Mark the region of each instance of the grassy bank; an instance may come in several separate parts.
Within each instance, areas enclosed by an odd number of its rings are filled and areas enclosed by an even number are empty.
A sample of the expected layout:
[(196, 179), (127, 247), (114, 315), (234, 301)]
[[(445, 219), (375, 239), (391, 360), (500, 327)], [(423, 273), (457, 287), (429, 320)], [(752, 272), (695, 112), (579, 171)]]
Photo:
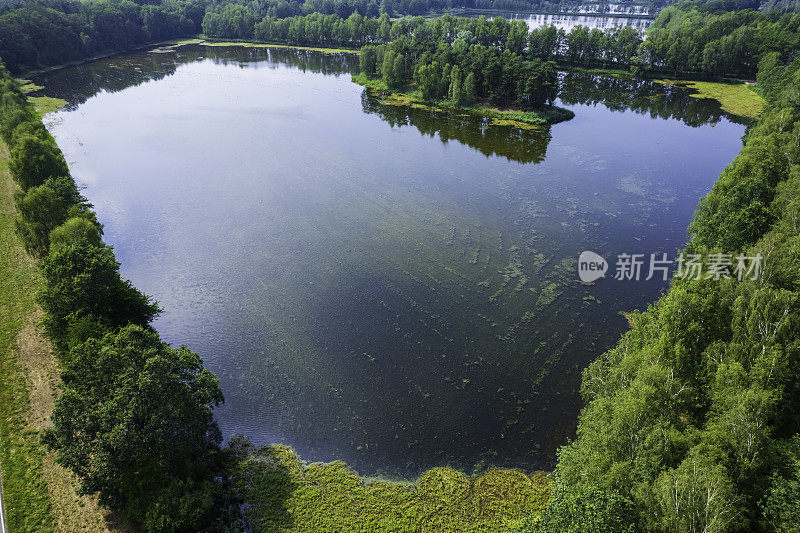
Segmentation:
[(503, 531), (517, 527), (524, 517), (541, 509), (549, 498), (551, 484), (543, 472), (530, 476), (515, 470), (491, 470), (481, 475), (472, 477), (448, 468), (435, 468), (427, 471), (412, 484), (363, 479), (341, 462), (304, 464), (293, 450), (284, 446), (268, 446), (250, 454), (235, 476), (247, 502), (249, 521), (255, 531), (297, 533), (379, 532), (484, 533)]
[(47, 489), (42, 471), (43, 449), (39, 443), (38, 434), (30, 427), (28, 416), (31, 410), (30, 389), (26, 373), (20, 362), (19, 336), (35, 310), (34, 294), (41, 282), (34, 263), (27, 255), (15, 235), (14, 224), (17, 216), (13, 201), (13, 192), (16, 188), (8, 169), (8, 148), (0, 140), (0, 273), (0, 386), (0, 467), (2, 471), (3, 495), (9, 531), (15, 532), (51, 530), (54, 523)]
[(372, 79), (363, 75), (353, 76), (353, 81), (365, 87), (381, 98), (381, 103), (389, 105), (409, 106), (421, 109), (444, 109), (481, 116), (489, 118), (491, 125), (506, 125), (526, 129), (532, 129), (543, 125), (556, 123), (572, 119), (574, 115), (573, 111), (553, 106), (535, 111), (528, 111), (509, 109), (499, 109), (491, 107), (488, 103), (481, 103), (471, 106), (457, 106), (448, 101), (441, 101), (433, 103), (426, 102), (419, 91), (414, 90), (406, 92), (391, 91), (381, 79)]

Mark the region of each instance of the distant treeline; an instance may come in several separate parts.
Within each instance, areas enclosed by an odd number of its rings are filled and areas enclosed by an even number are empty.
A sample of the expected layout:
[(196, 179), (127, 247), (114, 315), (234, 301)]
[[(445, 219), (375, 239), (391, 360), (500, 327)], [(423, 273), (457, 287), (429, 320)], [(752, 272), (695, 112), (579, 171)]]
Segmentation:
[(204, 368), (200, 358), (183, 346), (174, 349), (163, 342), (149, 324), (160, 311), (158, 305), (122, 278), (112, 248), (101, 241), (102, 229), (90, 205), (77, 188), (61, 152), (5, 67), (0, 64), (0, 134), (10, 149), (9, 170), (20, 188), (14, 196), (19, 216), (16, 229), (28, 252), (39, 261), (44, 284), (36, 299), (46, 313), (42, 323), (63, 364), (63, 385), (52, 414), (53, 425), (42, 436), (46, 445), (56, 452), (57, 461), (78, 475), (82, 494), (98, 494), (101, 504), (118, 511), (148, 531), (242, 531), (238, 501), (232, 494), (224, 468), (229, 454), (220, 447), (222, 439), (211, 410), (224, 400), (216, 378)]
[(385, 5), (372, 2), (364, 10), (354, 4), (336, 9), (337, 3), (346, 0), (307, 0), (302, 4), (276, 0), (260, 2), (219, 2), (209, 3), (168, 0), (158, 5), (141, 5), (125, 0), (117, 2), (54, 1), (48, 5), (36, 2), (0, 15), (0, 55), (12, 71), (59, 64), (109, 50), (124, 50), (144, 43), (202, 33), (212, 37), (305, 45), (360, 47), (366, 44), (385, 44), (404, 37), (414, 44), (425, 41), (443, 42), (452, 45), (455, 40), (511, 52), (540, 60), (595, 67), (610, 67), (684, 75), (754, 77), (757, 63), (765, 53), (779, 51), (789, 61), (800, 47), (800, 15), (767, 14), (748, 10), (725, 12), (726, 7), (741, 7), (743, 0), (712, 0), (701, 3), (683, 3), (663, 10), (649, 31), (648, 40), (629, 26), (606, 31), (577, 27), (568, 33), (551, 27), (530, 31), (519, 21), (445, 16), (433, 19), (419, 17), (390, 20), (389, 13), (410, 11)]
[(754, 77), (759, 59), (769, 52), (780, 52), (783, 60), (791, 60), (800, 48), (800, 15), (764, 14), (748, 10), (716, 13), (687, 4), (665, 8), (650, 28), (647, 40), (636, 30), (626, 26), (605, 31), (578, 26), (567, 32), (551, 26), (529, 30), (522, 21), (511, 21), (498, 17), (493, 19), (444, 16), (433, 19), (407, 17), (392, 21), (385, 14), (378, 18), (367, 18), (356, 15), (343, 19), (336, 15), (316, 14), (278, 19), (268, 16), (260, 19), (256, 13), (241, 5), (229, 6), (207, 13), (203, 21), (203, 32), (211, 37), (245, 39), (301, 45), (340, 46), (356, 47), (372, 43), (393, 43), (392, 47), (454, 45), (457, 40), (465, 43), (515, 53), (529, 58), (587, 67), (616, 67), (641, 72), (665, 72), (675, 76), (686, 75)]
[(140, 5), (125, 0), (118, 2), (58, 2), (50, 7), (34, 2), (0, 16), (0, 56), (10, 71), (62, 64), (69, 61), (88, 57), (101, 52), (129, 49), (146, 43), (195, 34), (204, 14), (204, 7), (198, 3), (189, 3), (162, 5)]
[[(717, 256), (729, 260), (731, 277), (715, 279), (713, 271), (674, 281), (668, 293), (645, 311), (628, 316), (631, 328), (614, 348), (603, 354), (584, 371), (581, 391), (586, 403), (579, 420), (576, 440), (559, 450), (555, 492), (541, 516), (532, 517), (522, 533), (576, 533), (585, 531), (652, 532), (797, 532), (800, 521), (800, 199), (800, 58), (787, 65), (779, 51), (762, 56), (758, 71), (758, 85), (770, 103), (767, 112), (747, 134), (741, 152), (722, 173), (710, 193), (703, 198), (688, 230), (692, 236), (685, 252), (707, 259)], [(739, 280), (735, 272), (740, 256), (763, 258), (756, 279), (748, 275)]]

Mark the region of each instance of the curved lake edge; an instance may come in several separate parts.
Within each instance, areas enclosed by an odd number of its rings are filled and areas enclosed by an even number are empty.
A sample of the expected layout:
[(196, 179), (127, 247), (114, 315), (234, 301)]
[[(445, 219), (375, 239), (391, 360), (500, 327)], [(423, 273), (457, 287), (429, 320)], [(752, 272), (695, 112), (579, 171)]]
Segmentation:
[[(533, 466), (533, 468), (529, 468), (532, 465), (522, 466), (522, 463), (517, 463), (510, 461), (506, 461), (505, 464), (491, 464), (488, 466), (503, 467), (508, 467), (515, 468), (520, 467), (525, 468), (530, 471), (535, 471), (548, 468), (545, 466)], [(433, 466), (446, 465), (457, 466), (463, 470), (470, 471), (471, 466), (456, 465), (455, 463), (449, 462), (446, 458), (441, 461), (435, 461)], [(217, 57), (215, 53), (213, 60), (215, 63), (220, 62), (225, 65), (225, 61), (223, 58), (229, 55), (232, 57), (239, 57), (234, 54), (239, 54), (230, 49), (230, 54), (228, 54), (228, 50), (225, 50), (226, 55)], [(167, 64), (172, 65), (172, 59), (157, 53), (149, 55), (155, 61), (161, 61), (163, 56), (164, 57), (163, 61)], [(210, 48), (206, 48), (201, 46), (193, 53), (199, 53), (201, 58), (202, 58), (210, 53)], [(311, 458), (313, 460), (318, 460), (322, 459), (327, 460), (333, 460), (341, 458), (335, 455), (326, 457), (315, 457), (312, 453)], [(368, 99), (362, 95), (362, 105), (365, 106), (364, 110), (370, 114), (374, 111), (366, 106), (368, 106)], [(346, 85), (351, 85), (349, 81), (349, 76), (343, 76), (340, 83), (344, 83), (343, 87)], [(617, 89), (603, 86), (598, 88), (599, 91), (602, 91), (611, 89), (616, 95), (616, 90)], [(389, 116), (381, 118), (384, 120), (389, 122), (389, 124), (394, 124), (397, 120), (394, 120)], [(421, 110), (417, 109), (416, 112), (420, 113), (424, 116), (428, 116), (430, 114), (425, 110)], [(494, 128), (493, 130), (497, 132), (504, 130), (510, 131), (512, 128)], [(329, 56), (330, 61), (339, 61), (342, 57), (336, 58), (333, 56)], [(424, 134), (430, 129), (427, 126), (419, 131)], [(446, 133), (443, 141), (448, 138), (452, 138), (452, 133)], [(461, 140), (462, 144), (465, 144), (474, 148), (468, 141)], [(38, 85), (51, 85), (46, 81), (41, 81)], [(579, 103), (580, 99), (573, 102), (569, 102), (569, 105), (574, 105)], [(298, 57), (306, 58), (309, 54), (302, 54)], [(367, 468), (367, 475), (375, 471)], [(593, 101), (593, 97), (590, 97), (589, 105), (595, 105), (590, 102)], [(471, 122), (481, 123), (483, 121), (477, 120), (472, 120)], [(284, 440), (275, 440), (271, 442), (287, 442)], [(307, 456), (305, 450), (300, 452), (303, 456)], [(417, 472), (411, 474), (412, 477), (421, 471), (419, 469)], [(138, 77), (134, 80), (134, 83), (138, 83), (139, 78)], [(305, 66), (300, 66), (300, 70), (305, 70)], [(586, 117), (590, 115), (587, 107)], [(611, 109), (618, 107), (617, 105), (612, 105)], [(642, 113), (644, 110), (637, 110), (637, 113)], [(342, 74), (346, 73), (347, 69), (343, 69)], [(362, 471), (360, 467), (356, 464), (355, 468), (357, 468)], [(171, 73), (171, 70), (167, 68), (167, 73)], [(317, 57), (323, 57), (325, 54), (321, 54)], [(245, 57), (252, 58), (253, 56), (246, 55)], [(201, 348), (200, 353), (206, 353)], [(282, 52), (283, 55), (289, 52), (287, 51)], [(241, 429), (240, 427), (238, 433), (242, 433)], [(160, 77), (156, 75), (156, 79), (160, 79)], [(235, 65), (237, 63), (232, 63), (231, 66)], [(652, 110), (647, 112), (652, 114)], [(510, 142), (507, 138), (505, 142)], [(517, 158), (509, 158), (509, 160), (515, 159)], [(355, 88), (349, 90), (352, 92)], [(259, 92), (259, 96), (263, 95)], [(686, 123), (689, 125), (691, 121)], [(349, 458), (345, 460), (349, 462)], [(660, 111), (658, 116), (661, 116)], [(587, 83), (594, 83), (590, 81)], [(401, 113), (404, 111), (397, 111)], [(451, 116), (449, 113), (446, 115)], [(229, 434), (235, 433), (234, 431)], [(205, 48), (205, 52), (202, 50)], [(326, 105), (325, 103), (320, 105)], [(432, 119), (434, 117), (428, 117)], [(523, 163), (528, 160), (524, 160)], [(245, 430), (244, 433), (248, 433)], [(116, 88), (118, 91), (119, 87)], [(464, 120), (469, 120), (467, 119), (461, 119)], [(162, 50), (165, 52), (167, 50)], [(582, 115), (584, 113), (579, 113)], [(349, 60), (350, 58), (346, 58)], [(138, 68), (136, 71), (138, 72)], [(543, 157), (543, 150), (542, 155)]]

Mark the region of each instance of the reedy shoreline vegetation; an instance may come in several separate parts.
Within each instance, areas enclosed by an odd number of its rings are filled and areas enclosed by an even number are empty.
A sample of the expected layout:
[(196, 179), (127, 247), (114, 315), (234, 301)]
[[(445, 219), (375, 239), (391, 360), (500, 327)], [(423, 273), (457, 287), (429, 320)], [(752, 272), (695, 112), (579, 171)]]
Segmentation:
[[(493, 531), (520, 526), (523, 531), (792, 531), (800, 514), (800, 456), (798, 408), (800, 368), (800, 170), (800, 59), (785, 67), (797, 50), (796, 41), (779, 40), (777, 45), (760, 42), (751, 52), (759, 63), (758, 83), (771, 108), (747, 135), (744, 148), (702, 203), (692, 224), (689, 251), (706, 254), (714, 251), (760, 253), (767, 259), (759, 281), (681, 281), (646, 312), (631, 314), (632, 331), (585, 371), (582, 390), (588, 403), (581, 416), (577, 441), (563, 448), (555, 475), (556, 489), (541, 516), (537, 513), (550, 491), (547, 480), (513, 471), (493, 471), (472, 479), (449, 469), (429, 470), (411, 490), (403, 484), (366, 483), (342, 464), (304, 465), (285, 447), (254, 448), (239, 440), (223, 450), (209, 407), (222, 400), (216, 381), (191, 351), (166, 347), (148, 325), (158, 308), (119, 276), (112, 251), (100, 242), (101, 229), (85, 199), (81, 197), (56, 146), (4, 68), (0, 82), (0, 132), (12, 148), (11, 169), (23, 190), (16, 198), (21, 215), (18, 231), (32, 255), (40, 257), (45, 286), (38, 300), (47, 313), (45, 329), (61, 352), (65, 386), (45, 440), (81, 478), (86, 492), (99, 492), (102, 501), (151, 530), (240, 530), (237, 503), (247, 500), (249, 521), (257, 530), (317, 531)], [(49, 518), (43, 491), (14, 491), (6, 498), (35, 505), (12, 509), (21, 531), (47, 529)], [(736, 33), (736, 18), (688, 11), (698, 25), (723, 29), (722, 39), (708, 39), (702, 48)], [(13, 422), (1, 427), (6, 446), (24, 447), (25, 426)], [(34, 468), (14, 466), (20, 456), (3, 452), (3, 472), (23, 469), (32, 486), (42, 488)], [(785, 33), (795, 19), (769, 20), (745, 13), (757, 33), (767, 24)], [(2, 408), (24, 409), (24, 386), (6, 390)], [(9, 381), (20, 378), (11, 358), (2, 359)], [(420, 36), (413, 32), (396, 40), (411, 47)], [(14, 325), (2, 337), (13, 343)], [(42, 521), (25, 523), (37, 511)], [(683, 24), (669, 30), (679, 37)], [(188, 436), (176, 443), (174, 431)], [(135, 405), (136, 396), (150, 400)]]

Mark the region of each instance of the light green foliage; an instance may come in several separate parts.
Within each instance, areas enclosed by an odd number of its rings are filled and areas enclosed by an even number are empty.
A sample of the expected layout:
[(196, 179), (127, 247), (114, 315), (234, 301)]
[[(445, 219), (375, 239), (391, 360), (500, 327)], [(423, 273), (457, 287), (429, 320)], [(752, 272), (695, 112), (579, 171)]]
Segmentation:
[(69, 175), (69, 169), (60, 151), (54, 142), (29, 135), (23, 135), (18, 139), (11, 151), (9, 167), (14, 178), (23, 190), (40, 185), (47, 179), (57, 177)]
[(661, 529), (678, 533), (687, 533), (700, 532), (717, 533), (736, 529), (741, 511), (730, 476), (715, 454), (707, 455), (697, 447), (678, 467), (663, 473), (659, 478), (654, 490), (661, 513)]
[(69, 246), (79, 241), (85, 241), (94, 246), (100, 246), (102, 241), (99, 229), (95, 224), (85, 218), (79, 217), (73, 217), (51, 231), (49, 238), (50, 249), (55, 251)]
[(234, 440), (231, 446), (241, 458), (234, 475), (234, 481), (244, 500), (249, 503), (247, 512), (255, 531), (276, 532), (400, 532), (413, 531), (446, 532), (494, 532), (502, 530), (519, 520), (529, 511), (541, 508), (549, 497), (549, 482), (543, 474), (528, 476), (516, 470), (493, 470), (478, 476), (470, 477), (449, 468), (437, 468), (426, 471), (414, 484), (362, 479), (342, 462), (305, 464), (292, 449), (284, 446), (271, 446), (255, 449), (245, 440)]

